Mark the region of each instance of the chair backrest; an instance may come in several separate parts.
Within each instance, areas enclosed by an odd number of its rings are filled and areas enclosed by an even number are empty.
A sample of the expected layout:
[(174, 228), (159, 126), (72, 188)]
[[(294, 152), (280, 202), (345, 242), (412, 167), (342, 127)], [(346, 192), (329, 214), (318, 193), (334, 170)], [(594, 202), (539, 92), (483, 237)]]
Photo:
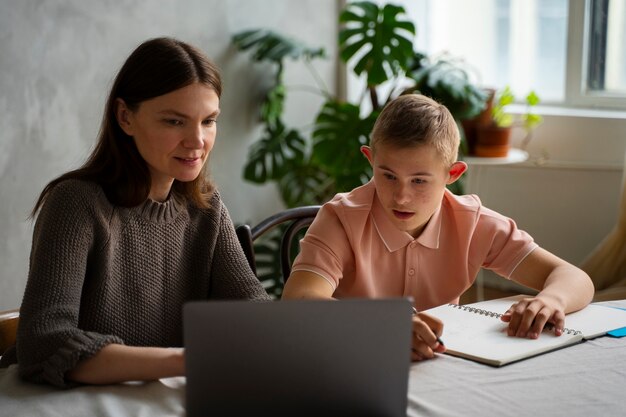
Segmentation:
[(0, 311), (0, 356), (11, 346), (15, 343), (19, 318), (19, 309), (13, 309), (15, 310)]
[(292, 241), (297, 235), (299, 231), (309, 226), (313, 221), (321, 206), (316, 205), (286, 209), (267, 218), (252, 228), (246, 224), (241, 225), (236, 228), (238, 238), (253, 272), (256, 274), (256, 264), (253, 244), (256, 239), (278, 226), (282, 224), (290, 223), (283, 234), (280, 245), (280, 258), (283, 281), (285, 282), (289, 276), (291, 271), (291, 253)]

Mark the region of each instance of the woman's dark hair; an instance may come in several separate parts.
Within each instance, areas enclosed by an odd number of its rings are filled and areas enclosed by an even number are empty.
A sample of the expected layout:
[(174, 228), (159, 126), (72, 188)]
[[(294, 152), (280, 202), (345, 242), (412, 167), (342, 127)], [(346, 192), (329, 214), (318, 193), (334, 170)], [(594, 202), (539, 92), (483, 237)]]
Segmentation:
[[(43, 204), (48, 193), (55, 185), (67, 179), (83, 179), (93, 181), (101, 185), (108, 198), (113, 204), (128, 207), (136, 206), (147, 199), (151, 188), (151, 176), (147, 165), (139, 153), (133, 140), (120, 127), (116, 119), (117, 98), (122, 99), (131, 111), (135, 111), (142, 102), (168, 93), (194, 83), (201, 83), (213, 89), (220, 98), (222, 90), (221, 79), (218, 68), (197, 48), (173, 38), (156, 38), (144, 42), (135, 49), (127, 59), (115, 79), (108, 98), (96, 146), (83, 166), (78, 169), (63, 174), (46, 185), (33, 208), (32, 215), (36, 214)], [(196, 180), (186, 182), (174, 181), (171, 191), (186, 198), (198, 207), (209, 207), (209, 201), (215, 186), (206, 178), (206, 163)]]

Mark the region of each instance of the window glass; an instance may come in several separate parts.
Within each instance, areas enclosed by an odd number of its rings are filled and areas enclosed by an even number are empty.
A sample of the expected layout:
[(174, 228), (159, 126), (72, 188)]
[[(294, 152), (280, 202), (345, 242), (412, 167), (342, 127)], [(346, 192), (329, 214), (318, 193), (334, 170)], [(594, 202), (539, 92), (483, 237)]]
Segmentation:
[(588, 86), (591, 91), (602, 92), (608, 95), (626, 94), (626, 0), (594, 0), (591, 5), (589, 40), (589, 57)]
[(565, 98), (565, 79), (567, 40), (568, 0), (405, 0), (394, 3), (402, 5), (417, 26), (416, 49), (424, 51), (433, 56), (444, 53), (463, 59), (480, 85), (499, 88), (509, 84), (518, 97), (523, 97), (532, 89), (536, 90), (544, 102), (562, 102)]
[[(391, 3), (403, 6), (409, 17), (416, 25), (417, 34), (415, 42), (416, 50), (427, 53), (431, 58), (443, 55), (460, 59), (478, 85), (500, 89), (509, 84), (519, 101), (534, 89), (544, 104), (593, 107), (626, 107), (626, 0), (390, 0), (376, 0), (380, 4)], [(568, 58), (568, 48), (572, 56)]]

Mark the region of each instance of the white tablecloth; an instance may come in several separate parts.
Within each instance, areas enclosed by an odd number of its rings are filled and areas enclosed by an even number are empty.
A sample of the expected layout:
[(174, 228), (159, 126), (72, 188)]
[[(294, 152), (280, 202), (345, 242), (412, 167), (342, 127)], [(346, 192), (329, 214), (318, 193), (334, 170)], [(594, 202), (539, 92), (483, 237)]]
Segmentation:
[[(447, 355), (440, 355), (435, 359), (414, 364), (410, 370), (407, 416), (448, 416), (452, 417), (529, 416), (535, 417), (552, 416), (574, 417), (579, 416), (626, 416), (626, 338), (614, 338), (606, 336), (499, 368), (492, 367)], [(26, 383), (18, 379), (16, 365), (0, 371), (0, 417), (16, 417), (131, 416), (135, 417), (184, 416), (185, 378), (170, 378), (148, 383), (133, 383), (109, 386), (84, 386), (66, 390)], [(626, 300), (609, 304), (626, 307)]]
[(105, 386), (82, 386), (65, 390), (60, 390), (50, 386), (31, 384), (18, 379), (16, 364), (0, 371), (0, 417), (87, 417), (123, 416), (144, 417), (171, 416), (184, 416), (184, 396), (185, 378), (171, 378), (145, 383), (133, 383)]

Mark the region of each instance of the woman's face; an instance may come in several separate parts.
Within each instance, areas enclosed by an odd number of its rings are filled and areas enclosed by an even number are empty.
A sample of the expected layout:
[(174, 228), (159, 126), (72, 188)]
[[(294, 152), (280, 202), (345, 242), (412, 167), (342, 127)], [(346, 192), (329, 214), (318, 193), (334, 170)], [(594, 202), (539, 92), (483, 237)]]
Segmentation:
[(164, 201), (168, 195), (174, 180), (184, 182), (194, 180), (200, 173), (214, 145), (216, 134), (216, 123), (219, 112), (219, 98), (213, 89), (203, 84), (195, 83), (166, 94), (141, 102), (136, 111), (131, 111), (122, 100), (118, 98), (117, 115), (118, 122), (125, 133), (132, 137), (140, 154), (149, 166), (152, 182), (149, 197), (156, 201)]

